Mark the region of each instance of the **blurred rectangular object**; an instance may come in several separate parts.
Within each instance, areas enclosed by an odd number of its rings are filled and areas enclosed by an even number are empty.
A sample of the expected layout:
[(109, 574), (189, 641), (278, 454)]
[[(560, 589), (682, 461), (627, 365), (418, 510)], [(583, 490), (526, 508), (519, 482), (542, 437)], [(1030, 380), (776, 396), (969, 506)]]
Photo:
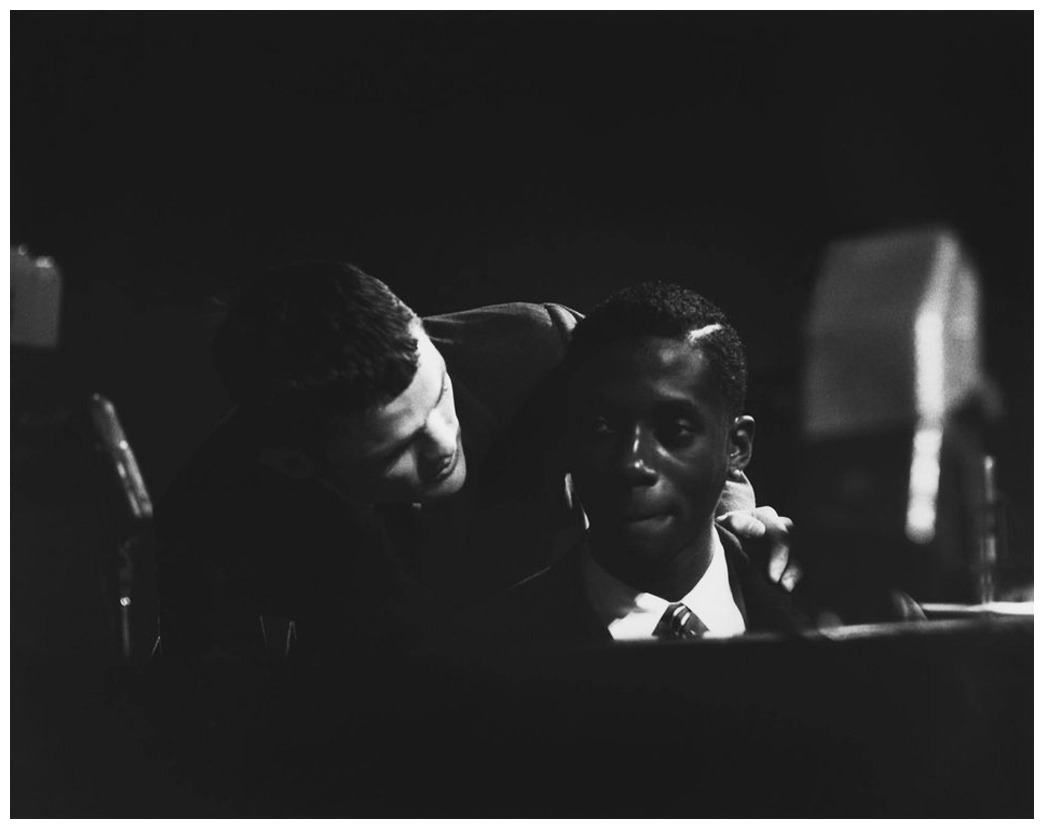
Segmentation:
[(996, 539), (991, 537), (984, 469), (993, 467), (985, 452), (984, 391), (988, 386), (982, 363), (980, 288), (978, 274), (954, 233), (944, 228), (927, 227), (839, 241), (827, 248), (814, 293), (807, 329), (803, 400), (805, 473), (809, 482), (808, 511), (803, 522), (813, 558), (823, 571), (823, 595), (838, 595), (842, 585), (854, 595), (903, 589), (919, 600), (988, 602), (994, 598), (992, 586), (997, 562)]
[(836, 242), (828, 249), (814, 294), (808, 330), (808, 362), (804, 392), (805, 434), (811, 440), (885, 431), (942, 419), (982, 383), (979, 319), (980, 292), (977, 275), (951, 231), (932, 228)]
[(11, 250), (11, 345), (43, 349), (54, 349), (58, 347), (62, 278), (60, 273), (51, 257), (32, 257), (23, 246)]

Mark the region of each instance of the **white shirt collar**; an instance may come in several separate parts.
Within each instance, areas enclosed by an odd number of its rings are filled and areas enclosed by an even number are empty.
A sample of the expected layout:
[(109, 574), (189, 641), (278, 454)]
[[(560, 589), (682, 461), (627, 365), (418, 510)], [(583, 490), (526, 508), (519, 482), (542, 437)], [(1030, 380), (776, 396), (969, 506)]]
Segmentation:
[[(655, 628), (670, 602), (661, 597), (634, 589), (618, 579), (599, 565), (585, 547), (582, 556), (582, 578), (586, 596), (599, 619), (608, 629), (614, 640), (650, 639)], [(712, 555), (710, 564), (700, 580), (681, 601), (701, 619), (708, 629), (707, 637), (728, 637), (745, 632), (743, 617), (733, 597), (728, 577), (728, 565), (719, 535), (716, 531), (712, 537)]]

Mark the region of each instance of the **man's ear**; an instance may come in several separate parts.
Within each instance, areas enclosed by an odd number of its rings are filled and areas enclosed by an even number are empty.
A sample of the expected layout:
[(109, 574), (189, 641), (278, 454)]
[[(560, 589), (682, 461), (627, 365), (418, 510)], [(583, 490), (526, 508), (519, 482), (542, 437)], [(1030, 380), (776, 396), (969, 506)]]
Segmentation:
[(297, 479), (314, 478), (317, 474), (317, 465), (308, 455), (299, 450), (288, 448), (265, 448), (259, 454), (259, 459), (261, 463), (274, 469), (280, 473), (290, 478)]
[(755, 426), (754, 418), (746, 415), (735, 418), (729, 432), (729, 465), (728, 474), (731, 479), (740, 478), (752, 458)]

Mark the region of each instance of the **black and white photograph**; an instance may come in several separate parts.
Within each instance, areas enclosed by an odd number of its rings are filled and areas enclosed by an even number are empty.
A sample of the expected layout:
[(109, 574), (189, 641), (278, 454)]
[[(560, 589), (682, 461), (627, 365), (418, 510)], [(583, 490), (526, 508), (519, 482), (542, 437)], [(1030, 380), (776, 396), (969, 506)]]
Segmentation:
[(304, 9), (16, 10), (8, 12), (10, 189), (9, 818), (324, 818), (371, 819), (1028, 818), (1034, 815), (1033, 644), (1034, 11), (1014, 10), (333, 7)]

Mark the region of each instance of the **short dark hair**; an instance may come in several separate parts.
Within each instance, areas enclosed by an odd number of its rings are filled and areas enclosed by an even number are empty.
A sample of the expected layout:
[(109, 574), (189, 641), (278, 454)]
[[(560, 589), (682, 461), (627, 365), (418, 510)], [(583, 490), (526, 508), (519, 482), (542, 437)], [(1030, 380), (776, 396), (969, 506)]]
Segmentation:
[(410, 327), (417, 317), (384, 283), (350, 264), (325, 261), (305, 261), (281, 265), (263, 271), (245, 285), (214, 341), (214, 362), (220, 376), (236, 403), (258, 406), (350, 414), (388, 403), (408, 387), (418, 367), (417, 341)]
[(746, 398), (747, 370), (745, 351), (740, 337), (721, 310), (700, 294), (676, 284), (663, 282), (647, 282), (626, 287), (615, 292), (601, 302), (577, 325), (567, 354), (567, 374), (571, 374), (579, 366), (602, 347), (611, 343), (651, 336), (685, 341), (692, 331), (711, 327), (706, 333), (692, 344), (707, 356), (731, 416), (736, 417), (743, 413)]

